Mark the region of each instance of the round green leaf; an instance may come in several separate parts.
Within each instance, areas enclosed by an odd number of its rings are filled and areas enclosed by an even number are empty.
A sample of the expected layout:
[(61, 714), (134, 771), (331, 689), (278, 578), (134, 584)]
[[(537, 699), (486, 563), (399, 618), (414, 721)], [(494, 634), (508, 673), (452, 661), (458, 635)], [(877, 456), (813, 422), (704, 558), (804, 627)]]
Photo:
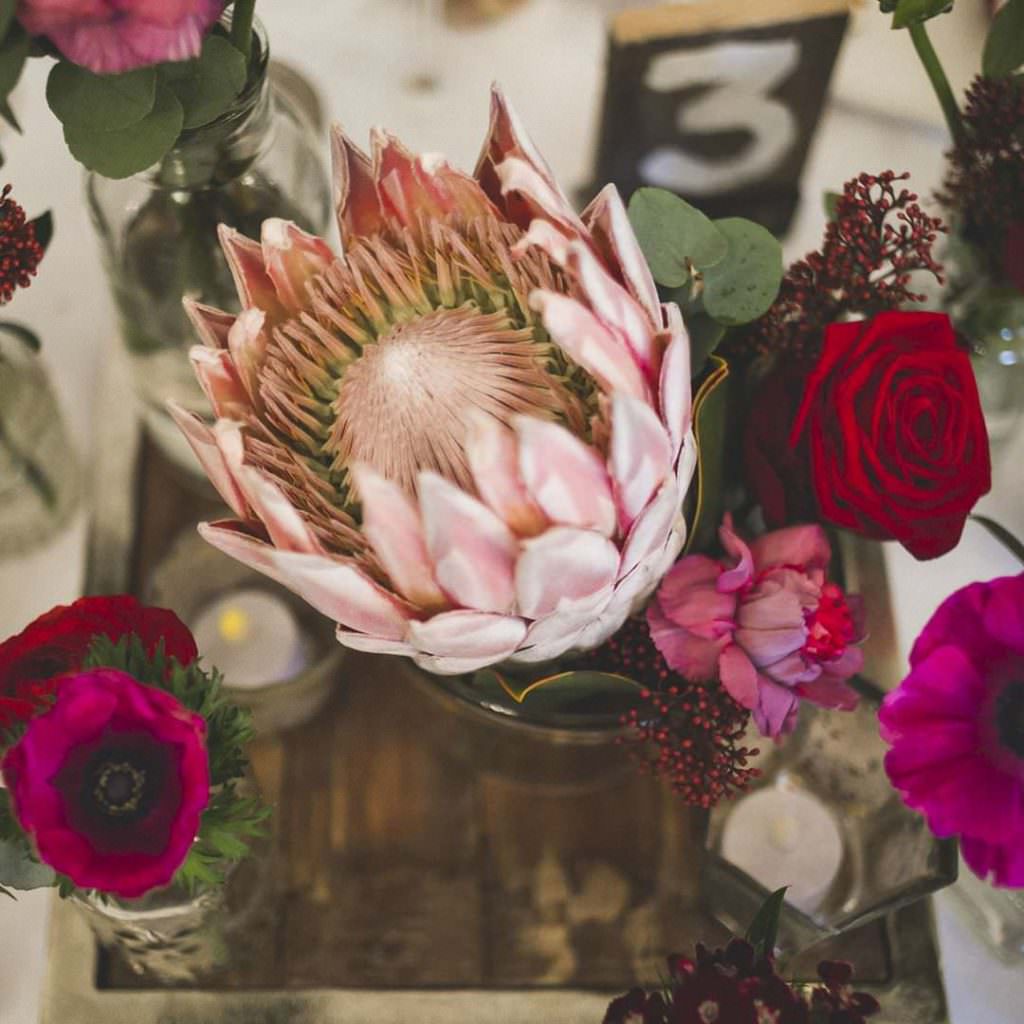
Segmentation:
[(14, 24), (0, 43), (0, 98), (6, 98), (16, 85), (21, 75), (29, 51), (30, 41), (29, 37), (19, 24)]
[(215, 119), (230, 106), (242, 90), (248, 77), (245, 57), (223, 36), (211, 35), (205, 40), (200, 58), (187, 62), (166, 65), (160, 69), (161, 78), (170, 85), (184, 108), (184, 125), (186, 129), (198, 127)]
[(153, 111), (156, 98), (157, 75), (154, 68), (143, 68), (117, 75), (98, 75), (65, 60), (54, 65), (48, 78), (46, 90), (48, 105), (65, 127), (65, 133), (80, 137), (92, 132), (113, 132), (139, 123)]
[(983, 58), (983, 72), (989, 78), (1005, 77), (1024, 64), (1024, 0), (1011, 0), (995, 15), (986, 40)]
[(703, 302), (707, 313), (722, 325), (733, 326), (750, 322), (763, 315), (770, 307), (777, 296), (783, 274), (782, 247), (772, 234), (758, 224), (739, 218), (726, 218), (714, 222), (715, 226), (728, 241), (728, 252), (725, 259), (704, 272)]
[(184, 114), (181, 104), (171, 89), (161, 84), (157, 89), (155, 102), (150, 113), (137, 123), (117, 131), (74, 133), (65, 125), (65, 140), (73, 156), (87, 168), (109, 178), (124, 178), (140, 172), (158, 162), (173, 145), (182, 129)]
[(629, 217), (653, 276), (660, 285), (671, 288), (681, 287), (690, 279), (690, 265), (700, 270), (713, 266), (725, 257), (729, 244), (711, 221), (701, 212), (672, 193), (659, 188), (641, 188), (634, 193), (629, 204)]

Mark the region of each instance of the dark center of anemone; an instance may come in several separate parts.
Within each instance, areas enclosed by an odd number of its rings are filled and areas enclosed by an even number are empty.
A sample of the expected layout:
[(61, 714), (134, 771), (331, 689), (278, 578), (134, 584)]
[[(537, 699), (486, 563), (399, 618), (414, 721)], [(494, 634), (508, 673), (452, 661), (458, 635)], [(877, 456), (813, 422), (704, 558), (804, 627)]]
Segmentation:
[(109, 763), (102, 766), (93, 792), (97, 802), (104, 811), (113, 816), (121, 816), (133, 813), (139, 809), (146, 786), (146, 772), (127, 762)]
[(1024, 759), (1024, 679), (1014, 679), (1005, 686), (995, 702), (995, 720), (996, 732), (1003, 747), (1019, 758)]

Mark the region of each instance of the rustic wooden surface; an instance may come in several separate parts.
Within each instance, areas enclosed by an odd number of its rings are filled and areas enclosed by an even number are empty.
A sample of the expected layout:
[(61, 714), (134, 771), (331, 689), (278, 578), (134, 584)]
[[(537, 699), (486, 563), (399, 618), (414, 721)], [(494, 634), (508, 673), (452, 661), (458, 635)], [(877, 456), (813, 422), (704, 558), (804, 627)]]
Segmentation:
[[(636, 981), (657, 979), (667, 953), (726, 938), (723, 930), (701, 911), (697, 877), (704, 822), (654, 780), (640, 776), (620, 746), (569, 748), (511, 730), (459, 709), (397, 659), (353, 655), (342, 664), (344, 677), (332, 702), (307, 725), (256, 742), (251, 753), (259, 787), (276, 812), (273, 847), (236, 877), (230, 901), (240, 923), (233, 931), (233, 964), (202, 987), (218, 991), (348, 988), (589, 988), (621, 991)], [(166, 464), (151, 446), (142, 446), (134, 582), (138, 590), (181, 530), (220, 513), (216, 498)], [(878, 923), (848, 937), (828, 954), (856, 960), (860, 979), (885, 981), (889, 973), (883, 925)], [(107, 990), (146, 986), (110, 956), (102, 958), (98, 983)], [(813, 977), (818, 951), (790, 966), (795, 976)]]

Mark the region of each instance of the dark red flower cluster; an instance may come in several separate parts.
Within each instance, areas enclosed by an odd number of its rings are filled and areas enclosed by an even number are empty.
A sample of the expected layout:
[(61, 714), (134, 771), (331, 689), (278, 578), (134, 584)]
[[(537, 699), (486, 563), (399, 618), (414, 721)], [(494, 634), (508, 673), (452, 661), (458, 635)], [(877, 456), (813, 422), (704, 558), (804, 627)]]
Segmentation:
[(963, 138), (949, 155), (949, 169), (939, 198), (950, 210), (961, 232), (984, 253), (991, 273), (1024, 291), (1024, 134), (1020, 131), (1024, 120), (1024, 85), (1018, 75), (993, 78), (978, 76), (968, 89), (963, 117), (964, 129)]
[(742, 744), (750, 713), (739, 705), (717, 681), (689, 681), (673, 672), (653, 643), (645, 619), (629, 619), (623, 628), (601, 647), (584, 655), (578, 667), (624, 675), (642, 684), (641, 706), (623, 715), (623, 723), (631, 727), (630, 745), (643, 769), (665, 779), (687, 804), (709, 809), (720, 800), (745, 790), (760, 772), (747, 766), (749, 758), (759, 753)]
[(28, 287), (44, 254), (44, 248), (37, 239), (35, 223), (27, 221), (24, 209), (14, 199), (10, 198), (11, 186), (7, 184), (0, 193), (0, 306), (10, 301), (18, 287)]
[(925, 298), (909, 289), (912, 272), (926, 270), (941, 280), (941, 268), (930, 253), (939, 231), (944, 230), (941, 221), (930, 217), (918, 206), (917, 195), (896, 185), (910, 176), (889, 170), (876, 175), (862, 174), (846, 183), (835, 205), (835, 215), (828, 225), (822, 248), (792, 265), (783, 280), (776, 303), (752, 328), (723, 347), (727, 354), (752, 356), (784, 352), (789, 359), (811, 361), (820, 354), (825, 327), (850, 315), (870, 316)]
[(860, 1024), (881, 1010), (878, 1002), (866, 993), (853, 992), (850, 986), (854, 969), (847, 963), (821, 962), (818, 971), (824, 985), (815, 987), (808, 998), (777, 975), (771, 958), (758, 958), (753, 947), (743, 940), (733, 940), (725, 950), (710, 951), (698, 943), (695, 960), (676, 956), (668, 958), (670, 981), (661, 991), (649, 993), (637, 988), (610, 1003), (603, 1024), (738, 1024)]

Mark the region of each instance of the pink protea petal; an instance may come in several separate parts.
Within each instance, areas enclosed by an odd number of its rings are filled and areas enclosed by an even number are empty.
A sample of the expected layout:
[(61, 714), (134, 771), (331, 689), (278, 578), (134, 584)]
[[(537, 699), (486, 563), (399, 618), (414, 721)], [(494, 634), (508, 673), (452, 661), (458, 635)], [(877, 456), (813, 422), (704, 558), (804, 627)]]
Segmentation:
[(620, 391), (651, 403), (650, 389), (639, 366), (626, 346), (588, 309), (577, 300), (559, 293), (537, 290), (530, 297), (530, 306), (540, 314), (545, 327), (559, 346), (576, 362), (592, 374), (609, 394)]
[(253, 307), (241, 312), (235, 320), (227, 334), (227, 348), (231, 355), (235, 369), (248, 396), (250, 405), (258, 409), (264, 408), (259, 388), (259, 372), (264, 364), (268, 343), (266, 314), (260, 309)]
[(261, 247), (264, 266), (282, 305), (291, 312), (301, 311), (307, 304), (306, 288), (309, 281), (326, 270), (336, 258), (325, 240), (305, 232), (292, 222), (279, 218), (270, 218), (263, 222), (261, 234)]
[(671, 334), (671, 340), (664, 354), (661, 367), (659, 396), (662, 418), (667, 428), (672, 445), (673, 455), (678, 452), (691, 426), (691, 378), (690, 343), (678, 308), (672, 303), (665, 307), (666, 320)]
[(235, 367), (230, 353), (222, 349), (212, 349), (204, 345), (197, 345), (190, 349), (190, 360), (199, 382), (213, 409), (215, 416), (236, 419), (244, 418), (251, 405), (248, 394), (241, 381)]
[(491, 510), (447, 480), (432, 472), (424, 471), (419, 476), (419, 499), (428, 550), (433, 561), (436, 579), (446, 594), (456, 603), (466, 608), (505, 614), (513, 609), (515, 597), (514, 574), (518, 545), (511, 531)]
[(612, 434), (610, 466), (619, 513), (619, 522), (623, 533), (627, 532), (634, 521), (648, 504), (671, 470), (672, 453), (669, 439), (662, 424), (649, 404), (626, 395), (613, 395)]
[(819, 525), (803, 525), (772, 531), (762, 535), (749, 545), (754, 562), (760, 570), (773, 566), (800, 566), (807, 570), (825, 570), (831, 558), (831, 550), (825, 531)]
[(481, 664), (491, 664), (503, 660), (515, 651), (526, 635), (526, 623), (520, 618), (474, 611), (455, 610), (438, 614), (423, 622), (410, 622), (408, 638), (420, 652), (451, 658), (481, 660)]
[(548, 219), (575, 235), (585, 235), (585, 228), (560, 188), (541, 174), (530, 162), (515, 156), (509, 156), (495, 168), (503, 196), (516, 198), (524, 204), (531, 217), (540, 217)]
[(416, 507), (404, 490), (364, 465), (355, 465), (352, 471), (363, 509), (363, 531), (369, 540), (383, 568), (399, 593), (413, 604), (425, 609), (434, 610), (449, 607), (449, 602), (435, 580), (422, 524)]
[(618, 270), (631, 294), (646, 312), (651, 322), (657, 325), (661, 318), (661, 306), (654, 280), (629, 220), (627, 210), (615, 185), (610, 183), (602, 189), (583, 213), (582, 219), (606, 264)]
[(239, 519), (247, 520), (253, 517), (242, 490), (233, 476), (226, 463), (212, 430), (197, 416), (189, 412), (173, 401), (169, 401), (166, 408), (185, 437), (210, 481), (232, 511)]
[(522, 480), (539, 507), (553, 523), (596, 530), (608, 537), (615, 532), (617, 517), (609, 476), (597, 453), (560, 425), (528, 417), (516, 417), (513, 422), (519, 441), (519, 467)]
[(397, 640), (384, 638), (347, 630), (339, 626), (336, 630), (336, 638), (341, 645), (349, 649), (367, 653), (382, 654), (410, 657), (416, 653), (416, 647), (404, 640)]
[(198, 528), (201, 536), (218, 549), (294, 591), (318, 611), (349, 629), (390, 640), (404, 640), (408, 622), (417, 614), (413, 608), (377, 584), (351, 562), (329, 556), (282, 551), (223, 523), (201, 523)]
[(352, 237), (369, 236), (377, 233), (384, 227), (385, 221), (375, 183), (372, 163), (368, 156), (348, 138), (339, 125), (333, 125), (331, 132), (331, 148), (336, 212), (340, 235), (344, 243)]
[(257, 307), (265, 312), (270, 320), (275, 322), (285, 317), (286, 311), (279, 301), (276, 289), (265, 267), (261, 244), (222, 223), (218, 228), (218, 236), (237, 289), (242, 307)]
[(183, 303), (185, 311), (203, 343), (212, 349), (226, 349), (228, 344), (228, 334), (235, 320), (235, 315), (227, 313), (213, 307), (199, 303), (190, 298), (184, 298)]
[(624, 576), (637, 566), (657, 557), (661, 553), (670, 565), (676, 559), (685, 541), (685, 523), (682, 513), (680, 491), (674, 480), (669, 479), (664, 482), (654, 498), (635, 520), (627, 536), (623, 550), (620, 574)]
[(758, 674), (754, 665), (741, 647), (736, 644), (728, 644), (721, 652), (718, 665), (721, 682), (730, 695), (743, 707), (754, 710), (758, 705), (759, 693)]
[(519, 476), (518, 447), (514, 433), (489, 415), (479, 414), (471, 419), (471, 430), (466, 446), (469, 463), (478, 494), (505, 522), (513, 532), (522, 537), (534, 536), (546, 528), (548, 520), (531, 496)]
[(571, 238), (549, 221), (544, 219), (533, 219), (525, 235), (513, 246), (513, 255), (521, 256), (531, 248), (538, 248), (545, 252), (558, 266), (564, 267), (568, 261)]
[(429, 179), (432, 185), (443, 198), (446, 208), (450, 212), (456, 212), (466, 219), (481, 217), (499, 216), (498, 210), (475, 179), (450, 165), (445, 159), (437, 154), (424, 154), (418, 159), (418, 172)]
[(599, 592), (607, 591), (615, 580), (619, 565), (619, 552), (615, 545), (599, 532), (556, 526), (540, 536), (525, 542), (516, 567), (516, 593), (519, 612), (532, 619), (538, 619), (569, 607)]

